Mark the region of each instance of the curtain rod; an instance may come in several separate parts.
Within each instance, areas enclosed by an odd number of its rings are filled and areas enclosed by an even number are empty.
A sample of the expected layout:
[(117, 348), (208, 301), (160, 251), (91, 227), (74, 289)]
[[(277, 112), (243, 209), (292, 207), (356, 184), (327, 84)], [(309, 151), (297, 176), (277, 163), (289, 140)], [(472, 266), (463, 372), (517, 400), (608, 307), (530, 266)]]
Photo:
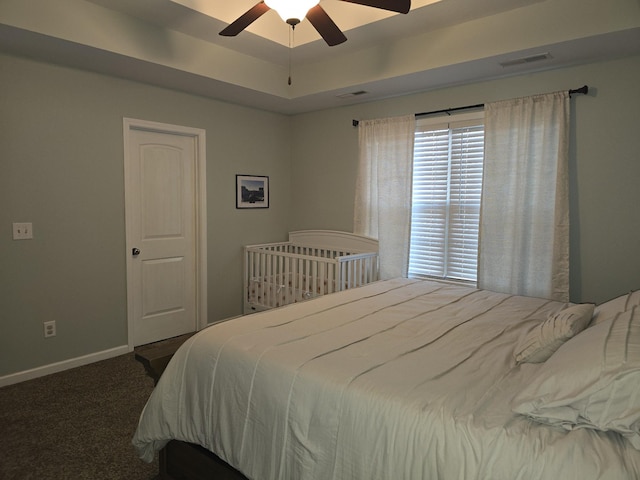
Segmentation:
[[(449, 114), (452, 112), (464, 110), (483, 108), (485, 104), (481, 103), (482, 104), (471, 105), (467, 106), (450, 108), (446, 109), (438, 110), (427, 112), (416, 113), (415, 115), (416, 117), (429, 115), (436, 114), (445, 113)], [(575, 89), (570, 89), (568, 92), (569, 95), (576, 94), (588, 94), (588, 85), (583, 85), (585, 86)], [(353, 119), (351, 124), (356, 128), (359, 124), (359, 120)]]

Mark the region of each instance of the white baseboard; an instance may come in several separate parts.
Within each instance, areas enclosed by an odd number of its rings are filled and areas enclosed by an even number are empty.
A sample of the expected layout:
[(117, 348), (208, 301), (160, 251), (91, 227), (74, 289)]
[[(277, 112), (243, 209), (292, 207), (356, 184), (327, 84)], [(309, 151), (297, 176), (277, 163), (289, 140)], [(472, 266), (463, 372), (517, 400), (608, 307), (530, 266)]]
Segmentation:
[(77, 367), (104, 360), (129, 353), (131, 349), (126, 345), (122, 346), (63, 361), (0, 377), (0, 387), (22, 382)]

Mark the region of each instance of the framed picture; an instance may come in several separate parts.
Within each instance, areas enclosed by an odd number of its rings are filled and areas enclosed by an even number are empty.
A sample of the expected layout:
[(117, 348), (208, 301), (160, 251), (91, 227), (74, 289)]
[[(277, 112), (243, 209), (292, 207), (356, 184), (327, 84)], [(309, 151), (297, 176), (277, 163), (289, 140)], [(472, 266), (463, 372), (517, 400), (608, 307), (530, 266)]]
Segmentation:
[(264, 176), (236, 175), (236, 208), (240, 209), (253, 208), (269, 208), (269, 176)]

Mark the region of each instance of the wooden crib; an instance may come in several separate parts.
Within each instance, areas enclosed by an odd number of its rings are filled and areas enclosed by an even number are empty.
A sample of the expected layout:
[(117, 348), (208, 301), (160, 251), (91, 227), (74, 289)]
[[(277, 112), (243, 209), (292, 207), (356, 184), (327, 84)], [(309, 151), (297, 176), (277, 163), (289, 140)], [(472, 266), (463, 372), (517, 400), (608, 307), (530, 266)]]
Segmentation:
[(374, 239), (345, 232), (322, 230), (306, 230), (289, 233), (289, 241), (284, 242), (244, 246), (244, 314), (268, 309), (364, 285), (379, 279), (378, 264), (378, 242)]

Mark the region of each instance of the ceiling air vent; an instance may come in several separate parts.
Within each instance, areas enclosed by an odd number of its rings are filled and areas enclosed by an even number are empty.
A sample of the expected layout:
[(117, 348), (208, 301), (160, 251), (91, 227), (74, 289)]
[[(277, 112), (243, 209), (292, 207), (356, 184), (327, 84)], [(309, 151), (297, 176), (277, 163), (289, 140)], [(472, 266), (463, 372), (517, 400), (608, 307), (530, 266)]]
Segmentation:
[(337, 94), (337, 98), (341, 98), (344, 99), (353, 97), (367, 94), (369, 92), (362, 90), (359, 91), (351, 92), (338, 95)]
[(552, 58), (548, 52), (543, 52), (545, 53), (540, 53), (528, 56), (510, 60), (503, 61), (498, 63), (503, 67), (508, 67), (530, 63), (545, 60)]

